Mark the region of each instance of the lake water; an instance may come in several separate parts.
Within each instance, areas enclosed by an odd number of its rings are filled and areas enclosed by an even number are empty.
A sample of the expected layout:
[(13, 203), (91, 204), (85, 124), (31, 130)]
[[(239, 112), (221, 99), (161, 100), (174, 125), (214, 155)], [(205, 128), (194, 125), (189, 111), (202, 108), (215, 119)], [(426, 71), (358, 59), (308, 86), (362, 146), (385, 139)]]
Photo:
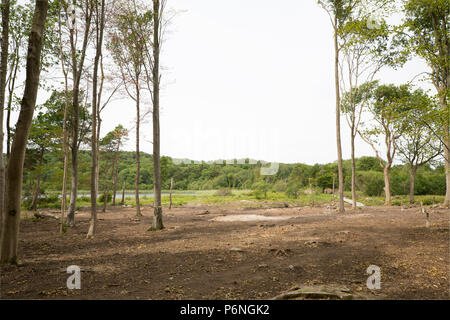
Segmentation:
[[(182, 195), (197, 196), (200, 194), (196, 193), (182, 193), (178, 192), (176, 193), (172, 193), (173, 197), (175, 195)], [(145, 197), (153, 198), (154, 197), (154, 193), (141, 193), (139, 194), (140, 198)], [(79, 193), (77, 198), (85, 197), (89, 197), (90, 199), (90, 193)], [(130, 193), (126, 192), (125, 194), (125, 198), (129, 197), (133, 198), (135, 197), (135, 193)], [(122, 192), (117, 192), (116, 195), (116, 199), (121, 199), (122, 195)], [(170, 194), (166, 192), (164, 192), (160, 194), (162, 195), (160, 196), (169, 196)], [(101, 193), (97, 196), (99, 197), (103, 194)], [(71, 197), (69, 193), (67, 197)]]

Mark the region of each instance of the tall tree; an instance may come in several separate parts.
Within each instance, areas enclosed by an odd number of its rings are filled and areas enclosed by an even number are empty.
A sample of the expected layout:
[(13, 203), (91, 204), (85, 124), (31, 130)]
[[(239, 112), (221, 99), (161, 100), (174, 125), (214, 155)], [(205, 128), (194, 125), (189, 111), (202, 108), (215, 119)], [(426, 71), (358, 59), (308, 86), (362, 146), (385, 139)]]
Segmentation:
[(62, 13), (63, 7), (60, 6), (58, 9), (58, 38), (60, 59), (61, 67), (64, 78), (64, 112), (62, 130), (62, 134), (63, 168), (63, 177), (61, 195), (61, 211), (60, 232), (62, 235), (64, 231), (65, 221), (65, 217), (67, 202), (67, 181), (69, 161), (69, 150), (68, 129), (67, 122), (70, 103), (69, 90), (69, 80), (68, 76), (69, 68), (67, 56), (64, 51), (63, 37), (62, 30)]
[(91, 163), (91, 218), (90, 225), (87, 236), (88, 238), (92, 238), (96, 232), (97, 218), (97, 198), (98, 182), (97, 178), (98, 156), (98, 145), (97, 126), (97, 122), (99, 113), (97, 112), (98, 106), (97, 96), (98, 90), (98, 70), (100, 59), (102, 55), (103, 38), (104, 34), (105, 18), (105, 0), (101, 0), (101, 5), (97, 0), (95, 3), (95, 9), (96, 19), (95, 23), (96, 31), (96, 52), (94, 64), (93, 81), (92, 104), (92, 126), (91, 149), (92, 158)]
[(6, 214), (4, 216), (0, 240), (0, 263), (7, 263), (16, 264), (18, 255), (17, 253), (18, 245), (19, 227), (21, 208), (21, 200), (23, 169), (24, 160), (26, 145), (33, 116), (39, 83), (42, 41), (46, 19), (47, 20), (48, 0), (36, 0), (33, 22), (29, 40), (26, 73), (25, 87), (19, 117), (16, 125), (16, 129), (6, 172), (5, 204), (4, 206)]
[[(390, 0), (372, 0), (370, 1), (355, 1), (355, 6), (352, 11), (350, 20), (349, 18), (339, 31), (339, 35), (341, 42), (342, 58), (340, 62), (340, 74), (341, 92), (344, 92), (341, 102), (341, 107), (350, 131), (351, 158), (352, 178), (351, 176), (352, 208), (354, 211), (357, 207), (356, 182), (355, 140), (358, 133), (358, 129), (365, 104), (364, 97), (358, 92), (357, 88), (361, 83), (372, 81), (381, 68), (390, 62), (393, 54), (388, 52), (389, 40), (389, 31), (386, 24), (380, 15), (385, 15), (391, 11)], [(375, 22), (372, 14), (373, 10), (379, 14), (378, 21)]]
[[(72, 106), (73, 110), (72, 119), (72, 124), (71, 163), (72, 167), (71, 174), (71, 188), (69, 209), (67, 217), (67, 224), (72, 227), (75, 223), (75, 214), (78, 189), (78, 160), (79, 140), (78, 142), (80, 123), (80, 85), (85, 65), (86, 54), (91, 31), (91, 25), (93, 13), (93, 0), (85, 0), (78, 4), (77, 0), (72, 0), (71, 6), (65, 2), (65, 13), (67, 24), (69, 28), (69, 38), (73, 85), (72, 86)], [(82, 41), (81, 48), (78, 48), (77, 43), (79, 30), (78, 29), (78, 21), (81, 19), (77, 19), (78, 11), (77, 9), (80, 5), (82, 8)]]
[(351, 16), (352, 10), (355, 8), (357, 1), (331, 0), (319, 0), (318, 2), (327, 13), (328, 13), (333, 30), (334, 50), (335, 83), (336, 101), (335, 105), (336, 121), (336, 134), (338, 166), (339, 203), (338, 206), (338, 210), (341, 214), (345, 211), (344, 202), (344, 186), (343, 163), (342, 155), (341, 132), (340, 120), (341, 116), (341, 103), (340, 80), (339, 66), (341, 46), (339, 37), (340, 31)]
[[(391, 205), (390, 171), (397, 151), (396, 141), (400, 138), (404, 131), (403, 123), (401, 120), (405, 107), (410, 96), (409, 89), (407, 85), (398, 86), (392, 85), (385, 85), (376, 86), (368, 85), (365, 89), (374, 91), (367, 93), (370, 97), (367, 103), (367, 108), (371, 117), (371, 121), (362, 124), (364, 129), (358, 131), (363, 140), (371, 146), (375, 153), (384, 174), (385, 205)], [(380, 154), (380, 140), (384, 140), (384, 147), (386, 151), (386, 161), (383, 160)]]
[(154, 210), (153, 229), (158, 230), (163, 229), (161, 194), (161, 174), (160, 151), (160, 121), (159, 117), (160, 103), (160, 56), (163, 31), (163, 16), (166, 3), (166, 0), (153, 0), (153, 40), (152, 44), (153, 50), (152, 78), (153, 84), (152, 100), (153, 104), (153, 108), (152, 112), (153, 116), (153, 152), (154, 174)]
[(450, 109), (449, 105), (450, 93), (449, 89), (450, 79), (450, 2), (447, 0), (404, 0), (404, 11), (406, 15), (403, 32), (403, 38), (407, 53), (412, 53), (423, 59), (431, 70), (427, 73), (429, 78), (436, 89), (442, 114), (445, 118), (442, 122), (442, 128), (439, 132), (444, 145), (444, 154), (446, 169), (446, 194), (443, 206), (450, 207)]
[[(141, 100), (143, 99), (144, 85), (152, 81), (147, 72), (150, 68), (148, 57), (152, 39), (151, 27), (153, 22), (151, 10), (143, 4), (135, 2), (119, 1), (115, 3), (117, 9), (113, 18), (114, 23), (110, 30), (108, 47), (120, 71), (120, 76), (123, 82), (124, 88), (129, 97), (135, 101), (136, 109), (136, 165), (135, 188), (136, 215), (141, 216), (139, 196), (139, 186), (141, 177), (140, 166), (140, 126), (142, 117), (141, 114)], [(147, 89), (150, 89), (147, 84)]]
[(1, 46), (0, 69), (0, 228), (1, 230), (3, 219), (4, 198), (5, 184), (5, 165), (3, 153), (4, 129), (3, 130), (5, 102), (6, 80), (8, 64), (9, 48), (9, 38), (10, 0), (4, 0), (1, 5), (2, 25)]
[(415, 187), (415, 179), (418, 168), (430, 163), (443, 152), (443, 144), (433, 132), (438, 131), (437, 124), (433, 124), (433, 128), (428, 125), (431, 122), (424, 122), (423, 119), (426, 118), (431, 109), (436, 109), (434, 101), (425, 93), (419, 89), (412, 93), (401, 118), (403, 130), (403, 134), (394, 142), (402, 161), (409, 166), (410, 184), (410, 188), (409, 197), (410, 203), (414, 203)]

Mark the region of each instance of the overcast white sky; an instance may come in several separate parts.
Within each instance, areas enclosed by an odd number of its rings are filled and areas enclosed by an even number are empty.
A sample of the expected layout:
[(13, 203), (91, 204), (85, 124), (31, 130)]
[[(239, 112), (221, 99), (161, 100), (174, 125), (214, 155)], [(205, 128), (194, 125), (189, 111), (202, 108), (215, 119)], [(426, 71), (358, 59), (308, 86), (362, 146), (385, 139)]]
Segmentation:
[[(335, 100), (332, 29), (326, 12), (319, 7), (316, 0), (282, 0), (277, 2), (266, 0), (168, 0), (169, 6), (182, 11), (174, 20), (167, 38), (162, 56), (164, 88), (162, 92), (161, 131), (161, 153), (167, 156), (200, 160), (209, 160), (251, 157), (250, 158), (288, 163), (299, 162), (310, 164), (331, 162), (336, 160), (335, 123)], [(110, 105), (103, 115), (103, 134), (111, 130), (119, 123), (132, 128), (135, 117), (135, 108), (132, 100), (119, 100)], [(404, 83), (426, 69), (425, 65), (417, 61), (398, 71), (388, 70), (380, 73), (378, 78), (385, 83)], [(141, 150), (152, 154), (152, 126), (150, 122), (142, 127)], [(342, 117), (343, 158), (350, 158), (350, 144), (349, 129)], [(373, 151), (359, 138), (356, 147), (356, 156), (373, 155)], [(131, 134), (126, 150), (134, 150), (134, 134)]]

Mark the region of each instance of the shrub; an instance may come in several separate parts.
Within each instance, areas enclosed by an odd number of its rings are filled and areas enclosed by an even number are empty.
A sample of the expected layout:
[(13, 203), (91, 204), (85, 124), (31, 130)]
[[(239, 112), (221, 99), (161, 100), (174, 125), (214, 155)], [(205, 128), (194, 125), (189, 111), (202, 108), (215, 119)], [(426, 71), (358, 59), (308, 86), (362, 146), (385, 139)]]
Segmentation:
[(381, 196), (384, 190), (384, 178), (383, 173), (374, 171), (365, 171), (367, 172), (361, 171), (363, 172), (357, 172), (357, 184), (364, 193), (369, 196)]
[(288, 185), (286, 191), (286, 195), (290, 198), (292, 198), (297, 199), (299, 194), (299, 190), (301, 189), (300, 185), (295, 183), (292, 183)]
[(257, 199), (261, 199), (264, 197), (266, 200), (267, 198), (267, 192), (269, 191), (270, 187), (270, 185), (266, 183), (262, 182), (258, 183), (253, 185), (254, 191), (254, 195)]
[[(104, 193), (102, 193), (98, 199), (99, 204), (100, 203), (104, 203)], [(112, 198), (112, 193), (108, 192), (107, 197), (107, 202), (111, 202)]]

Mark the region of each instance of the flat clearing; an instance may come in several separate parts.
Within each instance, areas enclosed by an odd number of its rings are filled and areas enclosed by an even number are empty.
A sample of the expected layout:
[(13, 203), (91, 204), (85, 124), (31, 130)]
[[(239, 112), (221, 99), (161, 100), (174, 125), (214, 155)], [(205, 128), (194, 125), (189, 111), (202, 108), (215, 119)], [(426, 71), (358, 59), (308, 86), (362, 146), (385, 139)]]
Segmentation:
[[(99, 228), (95, 239), (87, 240), (85, 236), (89, 226), (89, 211), (83, 210), (76, 215), (77, 225), (61, 237), (58, 233), (58, 221), (48, 218), (37, 221), (23, 218), (20, 228), (20, 266), (4, 266), (1, 271), (0, 297), (4, 299), (270, 299), (295, 286), (344, 286), (353, 293), (368, 299), (449, 299), (449, 250), (449, 210), (437, 208), (430, 209), (431, 228), (425, 229), (425, 218), (418, 208), (402, 209), (398, 207), (368, 207), (340, 214), (326, 207), (261, 208), (261, 202), (252, 204), (246, 200), (244, 208), (242, 202), (217, 205), (189, 205), (164, 210), (165, 229), (161, 231), (147, 231), (152, 221), (152, 207), (143, 208), (144, 217), (136, 219), (134, 208), (108, 208), (107, 213), (99, 213)], [(371, 264), (381, 267), (381, 290), (369, 290), (366, 285), (367, 277), (366, 270)], [(66, 267), (76, 265), (81, 267), (81, 290), (68, 290)]]

